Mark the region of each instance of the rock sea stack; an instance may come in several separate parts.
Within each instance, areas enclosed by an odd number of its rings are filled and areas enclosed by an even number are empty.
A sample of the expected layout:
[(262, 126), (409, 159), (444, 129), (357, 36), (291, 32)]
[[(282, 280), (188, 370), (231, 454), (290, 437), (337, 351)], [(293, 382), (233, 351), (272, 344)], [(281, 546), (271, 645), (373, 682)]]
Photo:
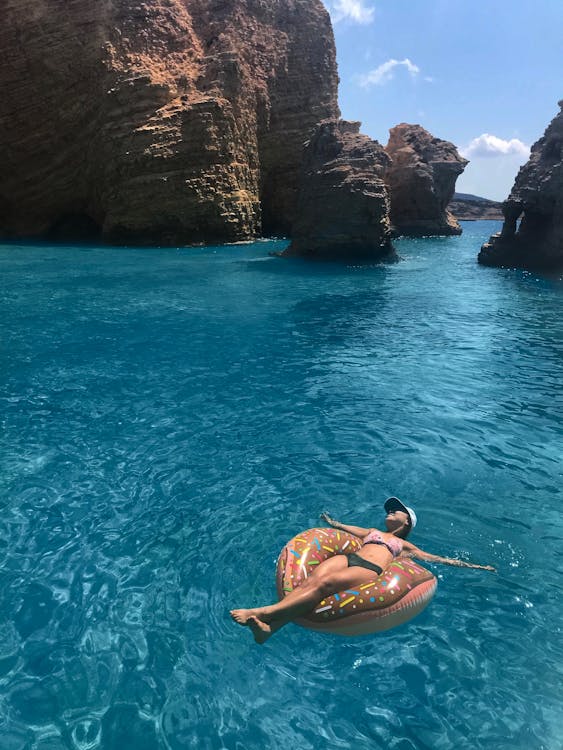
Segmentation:
[(7, 237), (49, 237), (56, 240), (94, 239), (117, 244), (169, 245), (237, 241), (263, 234), (290, 232), (293, 224), (303, 143), (321, 119), (339, 116), (334, 41), (329, 17), (320, 0), (115, 0), (101, 3), (84, 0), (3, 0), (0, 39), (3, 61), (0, 73), (0, 235)]
[(394, 236), (457, 235), (462, 231), (458, 222), (448, 210), (448, 206), (454, 194), (457, 177), (462, 173), (468, 161), (460, 156), (454, 144), (434, 137), (421, 126), (402, 123), (391, 129), (389, 141), (385, 149), (392, 162), (386, 173), (385, 180), (390, 194), (392, 231)]
[(391, 161), (380, 144), (359, 132), (360, 123), (333, 119), (321, 122), (305, 147), (298, 205), (291, 243), (284, 255), (305, 257), (318, 260), (357, 260), (372, 262), (398, 259), (391, 244), (388, 196), (383, 177)]
[[(501, 232), (493, 236), (482, 247), (478, 257), (479, 263), (491, 266), (516, 267), (533, 270), (560, 270), (563, 266), (563, 100), (558, 103), (561, 110), (552, 121), (542, 137), (532, 147), (529, 161), (520, 169), (509, 197), (503, 204), (504, 222)], [(519, 227), (518, 220), (521, 216)]]

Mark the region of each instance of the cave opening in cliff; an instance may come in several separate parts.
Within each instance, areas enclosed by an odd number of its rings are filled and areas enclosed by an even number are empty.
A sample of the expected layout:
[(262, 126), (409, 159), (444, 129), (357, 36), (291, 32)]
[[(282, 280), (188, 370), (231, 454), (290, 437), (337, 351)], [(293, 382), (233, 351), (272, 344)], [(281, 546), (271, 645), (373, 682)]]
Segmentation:
[(518, 236), (524, 240), (536, 245), (545, 242), (551, 231), (553, 226), (553, 215), (546, 212), (537, 211), (527, 208), (524, 212), (520, 221), (518, 229)]
[(88, 214), (84, 213), (67, 213), (58, 217), (53, 223), (47, 233), (47, 237), (50, 241), (59, 242), (67, 242), (96, 243), (101, 241), (102, 237), (102, 228), (100, 224)]

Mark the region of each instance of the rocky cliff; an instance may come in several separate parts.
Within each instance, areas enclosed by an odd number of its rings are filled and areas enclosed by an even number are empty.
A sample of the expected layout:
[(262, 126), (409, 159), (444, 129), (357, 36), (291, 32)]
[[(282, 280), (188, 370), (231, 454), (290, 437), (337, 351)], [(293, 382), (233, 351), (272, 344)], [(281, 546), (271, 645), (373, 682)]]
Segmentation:
[(319, 0), (106, 0), (97, 3), (86, 0), (3, 0), (0, 44), (4, 56), (0, 74), (0, 234), (11, 237), (40, 236), (68, 239), (87, 236), (117, 243), (170, 244), (241, 240), (266, 232), (288, 232), (293, 222), (302, 145), (320, 119), (338, 116), (335, 53), (330, 19)]
[(380, 144), (359, 132), (360, 123), (332, 119), (321, 123), (306, 146), (303, 158), (300, 193), (291, 244), (284, 254), (304, 256), (313, 259), (326, 259), (376, 261), (398, 259), (391, 245), (388, 194), (383, 179), (385, 171), (390, 166), (390, 160)]
[(421, 126), (402, 123), (391, 129), (389, 141), (385, 149), (392, 162), (384, 177), (390, 194), (391, 208), (391, 222), (394, 235), (420, 236), (427, 235), (450, 235), (461, 234), (461, 226), (447, 209), (454, 193), (456, 179), (463, 171), (468, 162), (460, 156), (456, 148), (452, 143), (434, 137)]
[(552, 121), (542, 137), (533, 145), (529, 161), (520, 169), (509, 197), (503, 205), (504, 221), (501, 233), (495, 235), (482, 247), (478, 257), (479, 262), (485, 265), (518, 267), (536, 270), (545, 269), (559, 269), (563, 267), (563, 99), (559, 104), (561, 111)]

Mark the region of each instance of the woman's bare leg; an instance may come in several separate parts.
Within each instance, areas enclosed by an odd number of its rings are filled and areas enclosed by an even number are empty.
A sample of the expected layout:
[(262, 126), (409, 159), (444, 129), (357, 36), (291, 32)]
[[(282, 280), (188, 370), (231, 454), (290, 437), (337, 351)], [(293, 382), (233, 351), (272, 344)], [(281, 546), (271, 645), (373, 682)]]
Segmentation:
[(320, 564), (314, 574), (279, 603), (260, 608), (236, 610), (231, 611), (231, 615), (235, 621), (242, 625), (248, 625), (251, 629), (257, 642), (262, 643), (266, 640), (276, 631), (289, 622), (309, 612), (319, 600), (338, 591), (366, 583), (374, 579), (374, 572), (364, 568), (355, 566), (349, 569), (346, 556), (338, 555)]
[(231, 610), (231, 616), (236, 622), (245, 626), (249, 617), (257, 617), (264, 622), (269, 623), (279, 613), (297, 608), (298, 613), (294, 617), (298, 616), (301, 609), (305, 612), (312, 608), (318, 599), (318, 588), (325, 576), (347, 568), (347, 558), (343, 555), (337, 555), (324, 561), (315, 569), (314, 573), (297, 588), (285, 596), (283, 600), (275, 604), (256, 608)]
[(274, 621), (268, 624), (263, 622), (254, 616), (250, 616), (247, 621), (247, 625), (253, 634), (255, 640), (258, 644), (262, 644), (267, 640), (278, 630), (286, 624), (279, 621)]

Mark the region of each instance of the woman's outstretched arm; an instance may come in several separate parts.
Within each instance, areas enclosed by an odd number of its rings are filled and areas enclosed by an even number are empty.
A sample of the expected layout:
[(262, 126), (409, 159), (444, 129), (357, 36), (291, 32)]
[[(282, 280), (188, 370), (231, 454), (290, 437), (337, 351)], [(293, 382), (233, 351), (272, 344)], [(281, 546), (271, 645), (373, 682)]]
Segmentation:
[(440, 563), (458, 567), (462, 567), (469, 568), (486, 570), (496, 572), (496, 570), (493, 566), (474, 564), (458, 559), (447, 558), (425, 552), (410, 543), (405, 541), (403, 544), (403, 551), (402, 556), (409, 557), (430, 562)]
[(333, 520), (327, 512), (323, 512), (320, 517), (323, 520), (327, 523), (332, 527), (354, 535), (363, 538), (368, 535), (371, 530), (361, 527), (343, 524), (337, 521)]

